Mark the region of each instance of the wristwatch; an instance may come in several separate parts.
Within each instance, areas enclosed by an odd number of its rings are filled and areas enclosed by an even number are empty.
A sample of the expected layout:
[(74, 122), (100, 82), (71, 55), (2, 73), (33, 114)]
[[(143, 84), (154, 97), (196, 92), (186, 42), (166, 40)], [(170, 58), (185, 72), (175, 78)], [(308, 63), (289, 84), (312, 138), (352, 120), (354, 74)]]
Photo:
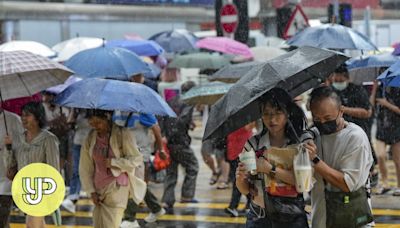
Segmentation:
[(314, 159), (312, 159), (312, 163), (315, 165), (316, 165), (322, 160), (317, 156), (316, 155)]
[(274, 164), (270, 164), (272, 165), (271, 169), (269, 173), (272, 177), (274, 177), (276, 173), (276, 166)]

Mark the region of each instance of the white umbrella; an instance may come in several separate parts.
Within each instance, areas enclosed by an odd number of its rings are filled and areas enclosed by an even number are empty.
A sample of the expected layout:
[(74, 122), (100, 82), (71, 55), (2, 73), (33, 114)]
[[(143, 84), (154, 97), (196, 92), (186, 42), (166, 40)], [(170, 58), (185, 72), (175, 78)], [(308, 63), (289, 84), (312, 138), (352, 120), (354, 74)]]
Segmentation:
[(270, 59), (272, 59), (281, 55), (287, 53), (287, 52), (281, 49), (272, 47), (264, 46), (257, 46), (259, 47), (255, 47), (251, 48), (251, 53), (252, 51), (254, 60), (259, 61), (266, 61)]
[(278, 37), (270, 36), (269, 36), (265, 38), (265, 45), (267, 46), (281, 48), (285, 48), (289, 47), (286, 43), (286, 41)]
[(63, 62), (67, 60), (74, 55), (81, 51), (88, 49), (95, 48), (100, 46), (104, 43), (103, 39), (90, 37), (78, 37), (67, 40), (66, 40), (53, 46), (52, 49), (58, 53), (58, 57), (54, 59), (59, 62)]
[(41, 43), (33, 41), (10, 41), (0, 45), (0, 51), (6, 52), (9, 51), (28, 51), (34, 54), (36, 54), (45, 57), (52, 57), (56, 56), (56, 52), (55, 52), (45, 45)]

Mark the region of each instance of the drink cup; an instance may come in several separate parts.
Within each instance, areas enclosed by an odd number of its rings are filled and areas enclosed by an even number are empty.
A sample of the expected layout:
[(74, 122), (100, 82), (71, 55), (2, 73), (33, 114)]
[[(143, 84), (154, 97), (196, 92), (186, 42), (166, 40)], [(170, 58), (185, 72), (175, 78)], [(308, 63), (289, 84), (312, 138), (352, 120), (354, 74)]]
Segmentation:
[(296, 166), (294, 168), (296, 183), (296, 188), (298, 192), (308, 192), (311, 190), (312, 186), (312, 170), (311, 166)]
[(252, 175), (256, 175), (257, 173), (256, 159), (256, 155), (254, 151), (252, 150), (250, 151), (243, 151), (239, 156), (240, 161), (245, 164), (245, 165), (247, 169), (250, 173)]

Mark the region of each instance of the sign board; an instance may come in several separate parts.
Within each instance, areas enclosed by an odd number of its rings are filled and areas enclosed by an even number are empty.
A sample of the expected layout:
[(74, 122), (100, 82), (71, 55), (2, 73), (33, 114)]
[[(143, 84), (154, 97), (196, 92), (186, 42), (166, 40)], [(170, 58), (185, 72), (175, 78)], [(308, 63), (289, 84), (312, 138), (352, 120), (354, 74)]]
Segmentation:
[(220, 15), (221, 25), (224, 31), (225, 32), (230, 34), (235, 32), (238, 25), (238, 22), (239, 20), (237, 7), (233, 4), (226, 4), (221, 8)]
[(304, 12), (300, 6), (301, 5), (296, 5), (295, 9), (292, 14), (285, 28), (283, 35), (285, 39), (287, 39), (291, 37), (297, 33), (298, 32), (306, 28), (307, 27), (309, 27), (308, 19)]

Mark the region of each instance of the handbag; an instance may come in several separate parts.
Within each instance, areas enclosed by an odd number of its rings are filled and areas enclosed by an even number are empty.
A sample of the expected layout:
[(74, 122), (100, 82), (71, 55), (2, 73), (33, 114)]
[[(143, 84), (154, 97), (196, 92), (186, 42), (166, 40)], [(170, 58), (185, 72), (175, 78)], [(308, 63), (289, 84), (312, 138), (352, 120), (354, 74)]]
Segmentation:
[(171, 162), (170, 153), (165, 143), (163, 141), (163, 150), (165, 151), (166, 157), (163, 161), (160, 156), (160, 152), (158, 150), (155, 154), (153, 162), (153, 167), (156, 172), (166, 169), (170, 164)]
[[(267, 215), (270, 220), (281, 223), (289, 223), (294, 221), (300, 216), (305, 216), (305, 204), (302, 195), (298, 195), (297, 197), (292, 197), (274, 196), (270, 194), (266, 191), (264, 191), (265, 210)], [(265, 181), (262, 177), (263, 186), (265, 186)]]
[(372, 212), (368, 203), (366, 187), (362, 187), (354, 192), (335, 192), (329, 191), (325, 188), (326, 214), (327, 220), (326, 222), (327, 228), (341, 227), (342, 228), (356, 228), (361, 227), (374, 221), (373, 217)]

